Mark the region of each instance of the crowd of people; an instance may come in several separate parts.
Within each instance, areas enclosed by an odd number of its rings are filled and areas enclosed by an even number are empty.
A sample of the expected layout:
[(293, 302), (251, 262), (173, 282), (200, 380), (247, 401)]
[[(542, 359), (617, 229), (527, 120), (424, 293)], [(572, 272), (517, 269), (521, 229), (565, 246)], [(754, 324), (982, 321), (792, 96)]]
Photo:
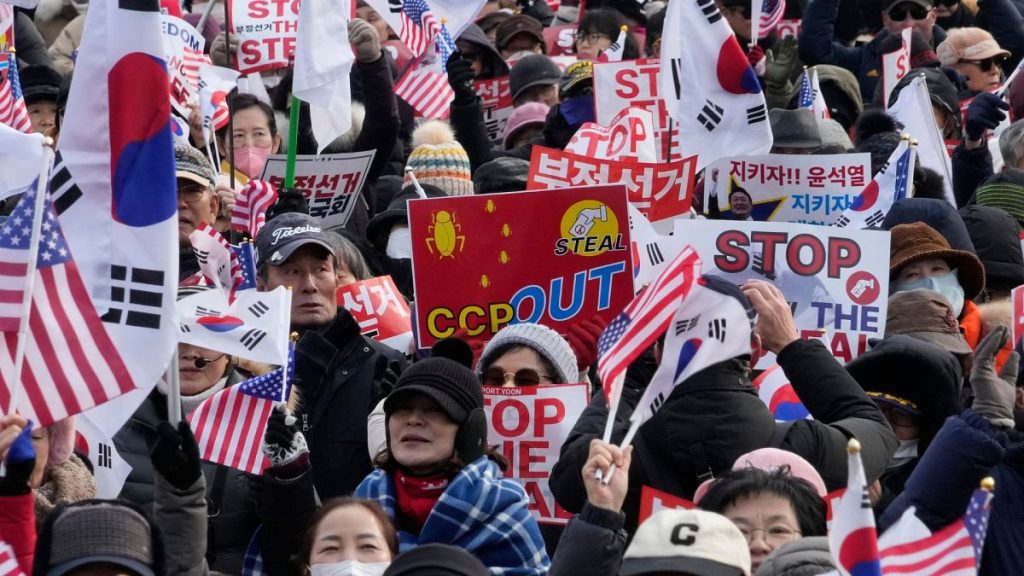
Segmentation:
[[(866, 151), (877, 174), (900, 143), (902, 127), (884, 110), (915, 77), (925, 77), (936, 125), (950, 148), (952, 179), (919, 164), (912, 173), (911, 196), (895, 203), (880, 226), (890, 234), (888, 311), (884, 336), (845, 366), (819, 340), (802, 338), (786, 295), (768, 279), (736, 285), (709, 274), (702, 282), (738, 311), (746, 352), (701, 370), (678, 385), (626, 446), (622, 444), (638, 402), (663, 358), (664, 337), (630, 364), (614, 416), (595, 368), (606, 318), (579, 322), (564, 334), (536, 322), (507, 325), (485, 342), (463, 331), (426, 349), (396, 350), (366, 335), (337, 297), (338, 287), (389, 275), (402, 296), (415, 305), (408, 200), (525, 191), (534, 147), (563, 149), (581, 126), (595, 120), (594, 62), (616, 49), (622, 59), (659, 58), (668, 4), (695, 0), (488, 0), (444, 66), (453, 96), (446, 120), (423, 120), (396, 92), (396, 82), (413, 63), (383, 16), (359, 0), (347, 32), (352, 46), (352, 129), (326, 146), (315, 139), (308, 105), (291, 98), (292, 69), (263, 72), (266, 94), (233, 93), (228, 100), (230, 124), (215, 133), (222, 165), (211, 163), (198, 106), (182, 121), (192, 128), (175, 146), (180, 252), (179, 299), (208, 290), (188, 236), (205, 223), (230, 236), (231, 211), (244, 184), (261, 177), (269, 155), (287, 152), (292, 131), (297, 154), (375, 151), (351, 218), (343, 227), (324, 227), (299, 190), (282, 188), (255, 240), (257, 290), (291, 289), (291, 329), (297, 333), (292, 399), (276, 407), (259, 442), (270, 466), (259, 476), (202, 459), (190, 424), (170, 421), (167, 383), (160, 381), (113, 438), (115, 448), (132, 469), (117, 499), (97, 499), (93, 464), (77, 442), (74, 416), (40, 429), (15, 412), (0, 419), (0, 536), (25, 574), (495, 575), (813, 575), (836, 570), (838, 551), (828, 548), (829, 497), (848, 483), (848, 441), (857, 439), (879, 534), (911, 508), (932, 532), (957, 521), (982, 478), (993, 477), (996, 489), (978, 574), (1011, 575), (1024, 570), (1024, 401), (1011, 290), (1024, 282), (1024, 79), (1011, 79), (1024, 55), (1024, 2), (1017, 0), (788, 0), (782, 17), (798, 31), (761, 30), (752, 40), (752, 0), (713, 0), (747, 55), (765, 96), (774, 138), (772, 153), (819, 155)], [(489, 445), (483, 387), (563, 386), (588, 382), (592, 400), (574, 425), (550, 474), (550, 491), (571, 518), (562, 526), (538, 522), (523, 484), (505, 474), (510, 463), (498, 446)], [(89, 1), (40, 0), (35, 8), (12, 8), (21, 89), (34, 131), (59, 139)], [(186, 417), (213, 395), (275, 368), (190, 344), (178, 345), (181, 416)], [(753, 387), (756, 359), (770, 351), (811, 417), (780, 422)], [(185, 0), (181, 17), (201, 28), (212, 63), (231, 67), (240, 43), (224, 28), (219, 7), (203, 20), (204, 5)], [(701, 173), (690, 218), (753, 220), (751, 194), (738, 185), (705, 206)], [(474, 81), (507, 77), (513, 110), (497, 140), (490, 136)], [(910, 29), (910, 73), (885, 96), (883, 55), (901, 48), (905, 29)], [(799, 106), (801, 80), (814, 68), (829, 120)], [(691, 501), (694, 507), (642, 513), (647, 489)], [(554, 59), (548, 28), (573, 29), (565, 53)]]

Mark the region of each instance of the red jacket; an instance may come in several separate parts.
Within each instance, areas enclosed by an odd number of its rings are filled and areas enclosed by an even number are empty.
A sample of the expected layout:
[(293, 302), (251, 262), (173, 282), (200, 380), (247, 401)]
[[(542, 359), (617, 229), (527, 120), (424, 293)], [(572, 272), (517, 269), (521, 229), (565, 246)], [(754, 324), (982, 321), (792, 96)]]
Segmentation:
[(0, 540), (10, 545), (18, 561), (21, 570), (26, 574), (32, 574), (36, 536), (33, 492), (29, 491), (23, 495), (11, 496), (0, 496)]

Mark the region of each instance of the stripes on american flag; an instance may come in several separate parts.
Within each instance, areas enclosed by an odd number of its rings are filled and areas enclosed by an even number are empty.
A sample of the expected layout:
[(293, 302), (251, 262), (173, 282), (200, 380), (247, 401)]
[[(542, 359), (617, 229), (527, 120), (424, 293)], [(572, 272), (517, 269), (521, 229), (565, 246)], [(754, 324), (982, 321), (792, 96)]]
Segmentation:
[(278, 194), (273, 185), (261, 180), (250, 180), (244, 188), (239, 193), (231, 215), (231, 230), (247, 233), (254, 239), (266, 221), (266, 211), (276, 202)]
[(25, 576), (18, 563), (13, 550), (9, 544), (0, 539), (0, 576)]
[(399, 34), (399, 38), (410, 50), (414, 56), (418, 56), (425, 52), (441, 29), (442, 25), (437, 19), (426, 0), (405, 0), (402, 6), (400, 16), (402, 25)]
[(760, 36), (764, 36), (771, 32), (779, 23), (783, 18), (786, 6), (785, 0), (763, 0), (760, 25)]
[(206, 222), (202, 222), (190, 235), (190, 240), (200, 265), (200, 271), (210, 285), (219, 286), (227, 293), (230, 302), (234, 302), (234, 292), (242, 281), (241, 267), (237, 257), (230, 245), (216, 229)]
[(198, 93), (199, 71), (199, 67), (204, 64), (209, 65), (213, 65), (210, 57), (202, 52), (186, 47), (184, 52), (182, 70), (186, 79), (194, 91)]
[(0, 122), (24, 133), (32, 133), (32, 128), (30, 118), (24, 100), (18, 75), (17, 60), (13, 53), (0, 53)]
[(652, 283), (623, 310), (606, 328), (598, 342), (598, 372), (604, 386), (606, 398), (610, 404), (620, 391), (613, 388), (616, 378), (625, 371), (629, 364), (636, 358), (666, 330), (681, 301), (689, 291), (696, 279), (695, 275), (686, 273), (700, 260), (698, 254), (690, 245), (673, 259)]
[[(260, 474), (271, 464), (260, 448), (269, 418), (276, 404), (287, 398), (288, 390), (282, 395), (282, 367), (271, 372), (227, 388), (207, 399), (189, 416), (189, 422), (194, 432), (202, 459), (253, 474)], [(294, 376), (294, 346), (289, 346), (288, 381)]]
[[(25, 416), (44, 426), (105, 402), (134, 388), (133, 379), (99, 317), (74, 261), (55, 214), (51, 200), (48, 194), (45, 200), (38, 254), (21, 379), (18, 384), (22, 387), (18, 409)], [(0, 410), (9, 413), (15, 352), (17, 345), (21, 299), (25, 290), (35, 192), (34, 188), (25, 194), (14, 211), (0, 228), (0, 319), (3, 329), (4, 346), (0, 346)]]
[[(987, 531), (992, 493), (982, 490), (975, 490), (965, 515), (950, 525), (926, 538), (885, 548), (880, 551), (882, 571), (887, 575), (926, 576), (975, 576), (980, 566), (983, 546)], [(913, 508), (906, 512), (913, 514)]]
[(435, 54), (428, 58), (429, 53), (420, 56), (396, 84), (395, 89), (396, 95), (404, 100), (423, 118), (446, 118), (450, 110), (450, 104), (454, 98), (454, 93), (448, 83), (445, 65), (448, 59), (456, 49), (455, 43), (448, 32), (446, 27), (442, 25), (437, 40)]

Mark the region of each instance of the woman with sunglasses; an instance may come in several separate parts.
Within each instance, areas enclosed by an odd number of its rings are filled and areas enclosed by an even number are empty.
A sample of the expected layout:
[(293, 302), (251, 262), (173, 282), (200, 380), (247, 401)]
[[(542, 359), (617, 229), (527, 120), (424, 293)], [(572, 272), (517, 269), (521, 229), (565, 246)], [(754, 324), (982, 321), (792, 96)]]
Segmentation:
[(581, 381), (577, 365), (577, 359), (572, 347), (564, 338), (551, 328), (535, 323), (521, 323), (507, 326), (496, 333), (482, 351), (476, 368), (483, 386), (506, 387), (530, 386), (575, 383)]
[(988, 31), (978, 28), (970, 28), (961, 28), (950, 31), (947, 38), (937, 48), (937, 53), (942, 65), (955, 69), (966, 80), (969, 96), (984, 91), (991, 91), (1001, 86), (1003, 80), (1002, 63), (1011, 53), (1002, 48)]

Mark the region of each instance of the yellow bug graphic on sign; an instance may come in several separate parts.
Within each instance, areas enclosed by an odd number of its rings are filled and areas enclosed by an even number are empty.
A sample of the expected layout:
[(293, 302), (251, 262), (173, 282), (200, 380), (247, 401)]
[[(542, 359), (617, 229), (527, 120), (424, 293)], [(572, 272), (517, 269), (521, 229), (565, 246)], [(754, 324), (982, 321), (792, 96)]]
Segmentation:
[(461, 234), (461, 225), (455, 219), (455, 211), (449, 212), (444, 209), (431, 214), (432, 223), (428, 228), (429, 237), (425, 239), (428, 249), (433, 254), (438, 254), (441, 258), (448, 257), (454, 258), (455, 251), (461, 252), (464, 248), (465, 242), (465, 235)]

